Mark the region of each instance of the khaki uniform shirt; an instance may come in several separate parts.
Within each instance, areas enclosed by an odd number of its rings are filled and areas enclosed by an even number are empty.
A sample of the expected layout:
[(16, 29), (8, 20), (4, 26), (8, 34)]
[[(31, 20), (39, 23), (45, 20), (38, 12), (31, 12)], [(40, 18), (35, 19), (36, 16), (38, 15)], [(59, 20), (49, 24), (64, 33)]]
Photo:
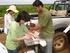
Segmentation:
[(54, 32), (52, 20), (51, 15), (47, 9), (43, 9), (43, 12), (38, 14), (40, 15), (39, 16), (38, 20), (40, 25), (43, 26), (44, 26), (40, 31), (41, 36), (44, 38), (48, 38), (53, 37)]

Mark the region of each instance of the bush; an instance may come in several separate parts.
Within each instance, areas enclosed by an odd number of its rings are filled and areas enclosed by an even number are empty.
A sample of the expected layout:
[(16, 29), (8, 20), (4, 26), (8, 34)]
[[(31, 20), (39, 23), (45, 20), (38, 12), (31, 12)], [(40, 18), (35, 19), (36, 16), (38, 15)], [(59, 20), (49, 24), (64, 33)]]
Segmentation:
[[(36, 12), (32, 5), (19, 5), (17, 6), (16, 6), (19, 11), (24, 10), (30, 13)], [(6, 9), (10, 6), (5, 6), (7, 5), (3, 6), (0, 6), (0, 17), (3, 17), (6, 12)], [(45, 5), (45, 7), (49, 10), (54, 6), (51, 5)]]
[[(16, 6), (19, 11), (24, 10), (28, 12), (35, 12), (35, 9), (33, 9), (33, 6), (29, 5), (25, 5), (21, 6), (17, 5), (19, 6)], [(3, 17), (6, 12), (6, 9), (10, 6), (0, 6), (0, 17)]]
[(5, 12), (6, 14), (6, 8), (7, 10), (8, 6), (0, 6), (0, 17), (4, 16)]
[(34, 6), (26, 5), (24, 6), (17, 6), (17, 8), (20, 12), (20, 10), (24, 10), (31, 13), (36, 11), (35, 10), (33, 7)]

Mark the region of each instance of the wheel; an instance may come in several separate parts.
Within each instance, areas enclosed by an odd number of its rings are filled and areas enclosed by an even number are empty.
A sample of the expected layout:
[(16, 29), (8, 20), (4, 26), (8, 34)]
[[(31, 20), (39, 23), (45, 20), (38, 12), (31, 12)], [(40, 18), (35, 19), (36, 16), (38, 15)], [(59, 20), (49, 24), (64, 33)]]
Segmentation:
[(68, 43), (67, 37), (66, 37), (65, 33), (61, 32), (59, 32), (55, 34), (53, 41), (53, 47), (54, 51), (61, 51), (65, 49)]
[(66, 34), (67, 35), (69, 46), (70, 44), (70, 29)]

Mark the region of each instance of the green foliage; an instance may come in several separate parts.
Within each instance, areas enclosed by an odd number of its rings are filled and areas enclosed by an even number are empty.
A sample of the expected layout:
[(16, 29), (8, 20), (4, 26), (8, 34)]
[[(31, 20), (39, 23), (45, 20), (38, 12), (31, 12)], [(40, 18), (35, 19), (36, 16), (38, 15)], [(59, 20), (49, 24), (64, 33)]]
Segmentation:
[(7, 10), (8, 6), (0, 6), (0, 18), (2, 15), (3, 17), (6, 12), (6, 8)]
[(33, 6), (29, 5), (24, 5), (26, 6), (17, 6), (17, 8), (19, 11), (24, 10), (31, 13), (31, 12), (35, 12), (35, 8), (34, 10)]
[[(30, 13), (36, 12), (32, 5), (19, 5), (17, 6), (16, 6), (19, 11), (24, 10)], [(3, 17), (6, 12), (6, 9), (10, 6), (5, 6), (7, 5), (4, 6), (0, 6), (0, 17)], [(48, 4), (49, 5), (45, 5), (45, 7), (49, 10), (53, 8), (53, 6)]]
[(48, 10), (53, 9), (53, 5), (51, 4), (47, 4), (49, 5), (45, 5), (45, 6)]

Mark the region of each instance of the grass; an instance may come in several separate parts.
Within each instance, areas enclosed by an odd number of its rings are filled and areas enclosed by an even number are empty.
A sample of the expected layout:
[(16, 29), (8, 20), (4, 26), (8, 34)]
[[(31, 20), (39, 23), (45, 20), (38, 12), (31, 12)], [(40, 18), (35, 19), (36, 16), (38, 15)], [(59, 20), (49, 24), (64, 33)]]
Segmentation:
[[(19, 6), (16, 6), (19, 11), (24, 10), (28, 12), (35, 12), (35, 8), (34, 10), (33, 6), (29, 5), (21, 5), (23, 6), (17, 5)], [(7, 10), (9, 6), (0, 6), (0, 17), (3, 17), (6, 12), (6, 8)]]
[[(36, 12), (32, 5), (18, 5), (16, 6), (19, 11), (22, 10), (24, 10), (30, 13), (32, 13)], [(3, 17), (6, 12), (6, 8), (7, 10), (9, 6), (8, 5), (4, 5), (2, 6), (1, 4), (0, 9), (0, 17)], [(49, 10), (53, 8), (53, 6), (49, 4), (45, 5), (45, 7)]]

